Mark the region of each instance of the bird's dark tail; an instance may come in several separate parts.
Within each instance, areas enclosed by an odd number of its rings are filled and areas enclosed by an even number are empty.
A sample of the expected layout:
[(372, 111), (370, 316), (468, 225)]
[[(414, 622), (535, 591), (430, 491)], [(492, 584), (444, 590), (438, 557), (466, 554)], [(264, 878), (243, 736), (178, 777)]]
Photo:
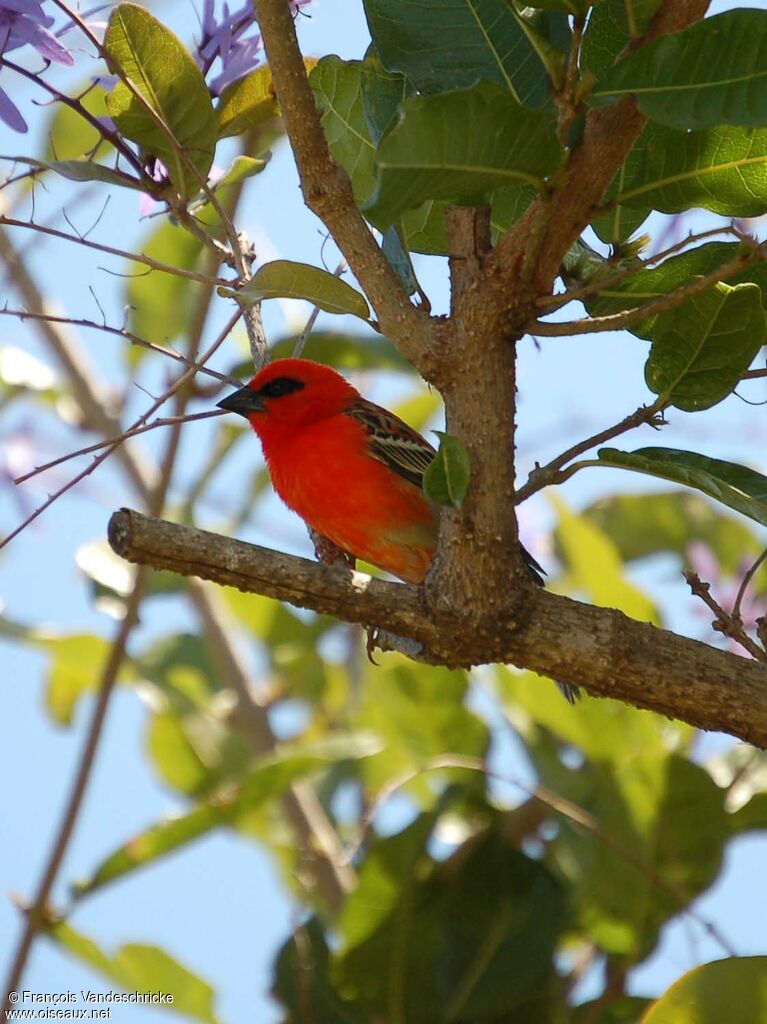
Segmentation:
[[(537, 585), (544, 586), (544, 581), (545, 571), (537, 561), (524, 546), (520, 543), (520, 549), (524, 563), (528, 569), (531, 576)], [(555, 680), (557, 686), (565, 698), (571, 705), (581, 698), (582, 695), (578, 687)]]

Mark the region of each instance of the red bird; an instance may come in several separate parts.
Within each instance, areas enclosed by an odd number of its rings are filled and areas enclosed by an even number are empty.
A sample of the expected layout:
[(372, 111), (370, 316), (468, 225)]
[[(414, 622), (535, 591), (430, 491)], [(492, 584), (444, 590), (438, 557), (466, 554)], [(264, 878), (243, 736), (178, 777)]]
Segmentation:
[[(317, 532), (353, 557), (362, 559), (409, 583), (422, 584), (437, 546), (439, 507), (428, 501), (422, 489), (423, 475), (437, 453), (422, 436), (391, 412), (364, 399), (350, 383), (330, 367), (303, 359), (280, 359), (266, 365), (248, 384), (218, 403), (218, 407), (246, 417), (260, 440), (273, 485), (283, 502)], [(537, 583), (542, 584), (541, 567), (522, 546), (524, 560)], [(567, 699), (572, 701), (577, 690), (560, 683)]]

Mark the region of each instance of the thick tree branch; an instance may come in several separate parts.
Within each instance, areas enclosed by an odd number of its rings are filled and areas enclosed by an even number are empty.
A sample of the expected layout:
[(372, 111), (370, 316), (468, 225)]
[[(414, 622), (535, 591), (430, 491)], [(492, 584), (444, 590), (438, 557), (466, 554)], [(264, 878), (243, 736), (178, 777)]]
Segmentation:
[(423, 372), (427, 372), (425, 358), (431, 339), (429, 316), (412, 306), (402, 284), (378, 245), (355, 203), (348, 175), (334, 160), (329, 150), (297, 40), (294, 23), (288, 0), (254, 0), (255, 7), (278, 101), (295, 159), (306, 204), (325, 224), (374, 308), (383, 332), (395, 339), (403, 354)]
[(412, 638), (434, 659), (453, 667), (506, 661), (554, 678), (563, 678), (591, 691), (681, 719), (699, 728), (726, 732), (761, 747), (767, 747), (767, 670), (764, 666), (630, 618), (615, 610), (593, 607), (532, 587), (526, 588), (517, 618), (497, 618), (483, 630), (467, 629), (463, 609), (438, 615), (427, 609), (422, 588), (376, 580), (356, 572), (346, 572), (220, 536), (122, 510), (112, 516), (109, 533), (113, 549), (128, 560), (199, 577), (282, 600), (350, 621), (377, 626)]

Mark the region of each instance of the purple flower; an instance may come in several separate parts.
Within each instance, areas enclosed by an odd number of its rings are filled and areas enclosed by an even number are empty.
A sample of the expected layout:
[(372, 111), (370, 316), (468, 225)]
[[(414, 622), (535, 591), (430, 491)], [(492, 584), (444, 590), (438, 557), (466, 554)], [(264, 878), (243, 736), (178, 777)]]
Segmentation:
[[(0, 0), (0, 66), (7, 53), (25, 45), (30, 45), (48, 62), (72, 65), (75, 61), (69, 52), (49, 30), (54, 19), (44, 14), (42, 8), (43, 0)], [(27, 128), (26, 122), (6, 92), (0, 87), (0, 118), (15, 131), (26, 132)]]
[[(247, 0), (240, 9), (230, 11), (228, 3), (224, 2), (221, 15), (217, 18), (215, 11), (215, 0), (204, 0), (202, 18), (202, 37), (197, 48), (197, 61), (206, 77), (216, 61), (220, 61), (218, 73), (208, 83), (211, 93), (217, 97), (226, 86), (243, 77), (258, 65), (262, 51), (262, 42), (259, 33), (248, 35), (257, 25), (252, 2)], [(295, 16), (311, 0), (291, 0), (291, 7)]]

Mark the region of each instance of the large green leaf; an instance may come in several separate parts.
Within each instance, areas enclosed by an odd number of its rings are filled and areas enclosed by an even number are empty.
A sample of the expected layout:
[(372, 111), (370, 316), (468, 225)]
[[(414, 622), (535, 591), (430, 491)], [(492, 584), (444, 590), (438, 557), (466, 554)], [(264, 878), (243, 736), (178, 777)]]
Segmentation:
[(142, 6), (124, 2), (112, 11), (104, 41), (105, 54), (109, 63), (130, 81), (132, 89), (123, 81), (119, 82), (107, 99), (108, 110), (121, 132), (163, 162), (175, 187), (181, 196), (187, 198), (197, 193), (206, 179), (212, 163), (217, 134), (218, 122), (204, 78), (192, 57), (175, 35)]
[(760, 127), (767, 123), (767, 12), (746, 9), (726, 12), (691, 25), (679, 32), (664, 36), (634, 51), (607, 72), (597, 84), (591, 96), (597, 102), (611, 101), (626, 95), (634, 95), (641, 111), (652, 120), (683, 130), (726, 124)]
[[(696, 278), (740, 257), (742, 253), (739, 244), (714, 241), (694, 248), (669, 258), (657, 266), (639, 270), (620, 282), (602, 290), (584, 301), (590, 316), (603, 316), (638, 307), (672, 292)], [(727, 279), (729, 285), (753, 282), (760, 287), (762, 308), (767, 312), (767, 262), (757, 262)], [(627, 328), (632, 333), (649, 341), (654, 337), (659, 315), (655, 314)]]
[(767, 1019), (767, 956), (753, 956), (749, 957), (735, 957), (706, 964), (685, 974), (669, 988), (641, 1019), (641, 1024), (723, 1024), (753, 1024)]
[(560, 166), (564, 152), (557, 139), (554, 118), (547, 113), (524, 108), (499, 86), (483, 83), (472, 88), (438, 96), (418, 97), (404, 101), (402, 119), (383, 138), (378, 150), (379, 177), (375, 191), (365, 214), (380, 227), (387, 227), (403, 213), (429, 199), (440, 199), (469, 204), (483, 201), (491, 191), (505, 185), (525, 183), (541, 188), (545, 177)]
[(558, 516), (556, 539), (575, 589), (586, 593), (591, 601), (600, 606), (618, 608), (633, 618), (659, 624), (658, 614), (651, 600), (640, 590), (626, 579), (620, 555), (612, 541), (599, 528), (596, 524), (570, 511), (561, 499), (555, 498), (554, 503)]
[[(450, 752), (474, 757), (484, 757), (488, 744), (488, 732), (485, 723), (465, 706), (467, 681), (465, 673), (437, 667), (416, 666), (399, 656), (385, 655), (385, 670), (371, 666), (366, 669), (360, 707), (354, 716), (353, 727), (365, 730), (371, 730), (384, 741), (384, 749), (361, 764), (367, 793), (376, 794), (393, 779), (419, 772), (435, 758)], [(424, 807), (433, 807), (437, 792), (445, 777), (458, 778), (466, 782), (467, 770), (452, 769), (426, 777), (416, 777), (408, 787), (408, 793)], [(482, 778), (471, 772), (470, 784), (480, 784)]]
[[(147, 273), (145, 267), (131, 264), (132, 273), (127, 282), (125, 302), (130, 311), (130, 328), (139, 336), (161, 344), (170, 341), (186, 330), (194, 313), (195, 297), (201, 293), (201, 285), (188, 279), (164, 273), (161, 281), (156, 273)], [(191, 234), (165, 220), (152, 232), (141, 247), (142, 253), (164, 263), (184, 269), (195, 269), (201, 254), (201, 243)], [(132, 346), (125, 350), (131, 363), (135, 363), (146, 355), (146, 350)]]
[(297, 1024), (304, 1021), (313, 1024), (367, 1024), (342, 998), (335, 988), (330, 977), (330, 953), (321, 924), (315, 917), (296, 928), (280, 950), (275, 965), (272, 993), (287, 1011), (289, 1016), (283, 1018), (285, 1024)]
[(601, 0), (595, 6), (589, 17), (581, 48), (581, 64), (584, 70), (599, 78), (605, 75), (612, 66), (619, 54), (630, 40), (625, 14), (626, 10), (624, 0)]
[(697, 131), (685, 132), (659, 126), (646, 132), (639, 140), (630, 166), (612, 201), (634, 208), (646, 209), (653, 208), (666, 213), (684, 212), (691, 207), (700, 207), (725, 216), (756, 217), (767, 213), (767, 130), (727, 126), (717, 126)]
[(653, 342), (645, 368), (645, 378), (649, 388), (664, 401), (689, 412), (710, 408), (732, 392), (764, 343), (765, 337), (765, 320), (760, 289), (755, 283), (732, 286), (720, 284), (658, 316), (653, 328)]
[(402, 835), (381, 841), (386, 850), (371, 850), (371, 871), (363, 864), (364, 885), (359, 900), (353, 898), (344, 913), (344, 927), (355, 943), (338, 954), (333, 971), (339, 991), (370, 1019), (406, 1021), (410, 1024), (433, 1024), (434, 1020), (473, 1023), (501, 1020), (549, 1020), (555, 996), (553, 954), (566, 918), (562, 889), (544, 866), (507, 845), (494, 829), (472, 839), (463, 850), (443, 864), (435, 864), (422, 846), (413, 845), (420, 819), (405, 834), (408, 842), (403, 845)]
[(697, 541), (704, 544), (713, 552), (723, 571), (732, 575), (741, 568), (744, 558), (755, 557), (763, 549), (753, 532), (743, 523), (715, 508), (702, 495), (686, 492), (671, 491), (646, 494), (620, 494), (600, 499), (581, 513), (584, 518), (600, 527), (616, 546), (622, 558), (627, 561), (646, 557), (661, 552), (673, 552), (684, 558), (690, 544)]
[(365, 8), (371, 35), (384, 66), (389, 70), (403, 72), (421, 94), (430, 94), (463, 88), (481, 80), (497, 83), (522, 103), (538, 106), (546, 102), (549, 94), (549, 83), (544, 69), (506, 0), (388, 0), (365, 0)]
[(370, 311), (364, 296), (334, 274), (310, 265), (286, 260), (275, 260), (263, 265), (241, 291), (220, 286), (217, 293), (249, 303), (277, 297), (303, 298), (329, 313), (354, 315), (366, 321), (370, 316)]
[(155, 999), (147, 999), (147, 1005), (168, 1010), (208, 1024), (218, 1024), (213, 1005), (215, 996), (212, 987), (158, 947), (134, 944), (123, 945), (112, 955), (105, 953), (90, 939), (74, 930), (65, 922), (59, 922), (46, 929), (45, 935), (72, 956), (129, 993), (163, 994), (166, 998), (161, 1004)]
[(59, 725), (70, 725), (79, 697), (96, 690), (111, 646), (105, 639), (91, 634), (73, 634), (68, 636), (52, 637), (39, 636), (33, 641), (50, 655), (45, 701), (48, 712)]
[(656, 447), (648, 447), (630, 453), (608, 448), (600, 449), (598, 453), (599, 463), (631, 470), (686, 485), (702, 492), (753, 520), (767, 526), (767, 477), (744, 466), (682, 450)]
[(257, 761), (237, 785), (230, 786), (193, 807), (189, 812), (156, 824), (135, 836), (106, 858), (88, 879), (79, 882), (72, 888), (78, 897), (89, 893), (139, 868), (153, 863), (164, 856), (181, 848), (218, 826), (235, 825), (242, 815), (285, 793), (294, 782), (308, 774), (343, 761), (356, 760), (370, 756), (380, 750), (380, 744), (373, 735), (349, 734), (318, 742), (286, 747)]
[(322, 124), (333, 156), (347, 172), (352, 182), (356, 202), (361, 206), (369, 196), (375, 184), (375, 146), (371, 140), (362, 100), (362, 63), (358, 61), (344, 61), (335, 55), (321, 59), (310, 75), (310, 81), (322, 115)]
[(250, 130), (257, 130), (274, 124), (279, 116), (279, 110), (273, 86), (271, 72), (268, 66), (262, 66), (230, 84), (222, 91), (216, 111), (218, 122), (218, 138), (234, 136)]

